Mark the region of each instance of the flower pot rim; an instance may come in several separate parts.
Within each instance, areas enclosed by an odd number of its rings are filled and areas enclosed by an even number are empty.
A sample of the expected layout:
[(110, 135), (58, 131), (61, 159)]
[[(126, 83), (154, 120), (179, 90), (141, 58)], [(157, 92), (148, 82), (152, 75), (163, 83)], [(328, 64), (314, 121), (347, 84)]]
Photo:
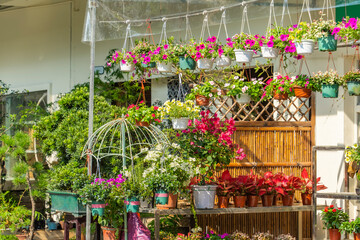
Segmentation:
[(234, 52), (250, 52), (254, 53), (254, 50), (246, 50), (238, 49), (234, 49)]
[(300, 40), (296, 40), (295, 43), (307, 42), (311, 42), (315, 43), (315, 40), (311, 39), (304, 39)]

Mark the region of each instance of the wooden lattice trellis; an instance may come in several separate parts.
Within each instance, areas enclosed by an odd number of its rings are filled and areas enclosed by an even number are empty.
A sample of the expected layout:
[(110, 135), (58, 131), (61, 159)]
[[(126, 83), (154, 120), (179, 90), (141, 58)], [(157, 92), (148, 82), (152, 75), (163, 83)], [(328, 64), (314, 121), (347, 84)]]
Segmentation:
[(268, 101), (251, 102), (247, 104), (242, 104), (237, 101), (236, 98), (229, 96), (224, 96), (212, 100), (208, 108), (213, 114), (217, 114), (222, 120), (226, 118), (232, 118), (236, 121), (306, 121), (311, 121), (311, 98), (302, 98), (292, 97), (287, 100), (278, 100), (272, 99)]

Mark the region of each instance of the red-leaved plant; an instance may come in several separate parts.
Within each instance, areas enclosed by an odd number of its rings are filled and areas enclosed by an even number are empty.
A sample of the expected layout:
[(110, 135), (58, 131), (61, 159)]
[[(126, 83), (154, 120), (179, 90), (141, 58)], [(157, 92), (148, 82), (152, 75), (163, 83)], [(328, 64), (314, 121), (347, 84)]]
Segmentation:
[(277, 173), (275, 175), (277, 179), (280, 179), (280, 186), (284, 191), (285, 195), (293, 195), (295, 192), (295, 190), (300, 190), (302, 186), (302, 182), (301, 178), (295, 176), (291, 174), (292, 175), (287, 175), (281, 172)]
[(259, 191), (261, 186), (263, 185), (264, 179), (253, 173), (252, 169), (246, 181), (245, 187), (246, 185), (246, 190), (245, 190), (247, 195), (259, 195)]
[[(302, 179), (302, 183), (301, 190), (302, 193), (311, 194), (313, 193), (313, 187), (314, 183), (309, 177), (307, 170), (304, 168), (302, 171), (301, 175)], [(325, 185), (321, 184), (320, 183), (320, 177), (318, 177), (316, 181), (316, 190), (318, 191), (323, 190), (328, 188)]]
[(217, 191), (217, 195), (220, 196), (229, 196), (229, 194), (233, 191), (234, 187), (233, 183), (232, 185), (233, 179), (231, 175), (228, 170), (226, 170), (222, 173), (221, 177), (218, 177), (218, 181), (217, 184), (218, 186)]
[(233, 187), (232, 189), (233, 195), (238, 196), (245, 196), (248, 188), (249, 187), (247, 183), (248, 183), (249, 177), (248, 175), (241, 175), (236, 178), (233, 178), (231, 182), (231, 184)]
[(281, 186), (281, 176), (279, 175), (275, 175), (271, 172), (265, 172), (264, 175), (263, 179), (262, 184), (259, 191), (259, 196), (265, 195), (269, 195), (278, 194), (285, 195), (285, 191), (284, 190)]

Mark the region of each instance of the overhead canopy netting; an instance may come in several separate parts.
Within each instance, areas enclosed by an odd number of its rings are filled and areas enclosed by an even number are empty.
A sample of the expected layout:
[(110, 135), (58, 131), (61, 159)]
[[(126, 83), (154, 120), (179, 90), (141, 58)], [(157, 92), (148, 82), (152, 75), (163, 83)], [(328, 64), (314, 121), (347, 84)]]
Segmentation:
[[(335, 18), (336, 8), (349, 7), (360, 4), (360, 0), (335, 0), (311, 0), (275, 0), (271, 1), (257, 0), (242, 1), (236, 0), (97, 0), (95, 37), (96, 41), (120, 39), (124, 39), (126, 35), (126, 29), (130, 24), (131, 30), (131, 36), (138, 39), (144, 37), (148, 37), (157, 44), (164, 25), (165, 20), (168, 36), (174, 36), (176, 40), (185, 40), (185, 35), (188, 39), (192, 37), (199, 39), (205, 18), (210, 29), (206, 29), (206, 34), (217, 36), (219, 32), (219, 25), (227, 25), (228, 34), (224, 28), (221, 29), (220, 39), (223, 40), (227, 37), (240, 32), (242, 26), (244, 31), (249, 32), (248, 27), (252, 29), (256, 29), (256, 33), (264, 33), (268, 25), (270, 13), (273, 17), (271, 23), (285, 26), (298, 23), (299, 19), (305, 21), (309, 21), (319, 17), (319, 11), (324, 10), (328, 18)], [(90, 13), (88, 8), (85, 20), (83, 35), (83, 41), (90, 41), (91, 31)], [(249, 27), (245, 21), (246, 17), (249, 21)]]

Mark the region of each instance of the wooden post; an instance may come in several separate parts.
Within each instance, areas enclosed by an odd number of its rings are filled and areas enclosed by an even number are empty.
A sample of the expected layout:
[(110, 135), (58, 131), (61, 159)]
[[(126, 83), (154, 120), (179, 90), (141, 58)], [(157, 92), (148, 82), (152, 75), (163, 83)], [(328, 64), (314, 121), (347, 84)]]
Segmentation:
[(76, 224), (76, 240), (81, 240), (81, 224), (79, 220), (79, 218), (76, 218), (75, 222)]
[(160, 236), (159, 231), (160, 233), (160, 215), (158, 210), (155, 210), (155, 217), (154, 221), (155, 233), (155, 240), (160, 240)]
[(303, 238), (303, 223), (302, 225), (303, 221), (303, 212), (299, 211), (301, 212), (298, 212), (298, 240), (302, 240)]
[(69, 240), (69, 224), (66, 218), (66, 217), (65, 215), (64, 224), (64, 240)]

